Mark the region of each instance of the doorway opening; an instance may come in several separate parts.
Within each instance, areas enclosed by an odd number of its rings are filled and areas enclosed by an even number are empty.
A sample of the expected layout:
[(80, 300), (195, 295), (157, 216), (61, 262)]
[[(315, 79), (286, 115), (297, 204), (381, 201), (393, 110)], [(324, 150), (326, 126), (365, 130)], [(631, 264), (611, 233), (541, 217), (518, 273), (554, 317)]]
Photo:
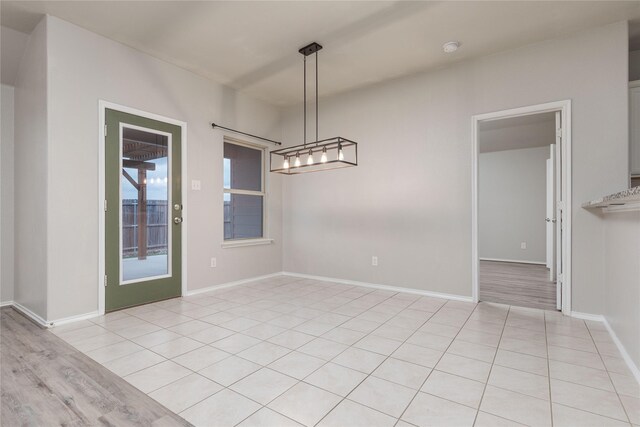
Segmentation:
[(570, 243), (570, 155), (569, 101), (565, 101), (479, 115), (473, 117), (473, 238), (473, 296), (475, 301), (484, 301), (570, 313), (570, 266), (569, 262)]

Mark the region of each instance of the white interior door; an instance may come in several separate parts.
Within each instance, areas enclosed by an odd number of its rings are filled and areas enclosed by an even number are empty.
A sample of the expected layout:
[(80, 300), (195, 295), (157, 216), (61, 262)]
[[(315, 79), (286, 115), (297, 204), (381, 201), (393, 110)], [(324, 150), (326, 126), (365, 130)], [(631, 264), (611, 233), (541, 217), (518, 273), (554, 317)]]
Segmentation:
[(553, 179), (555, 171), (553, 163), (553, 158), (555, 154), (553, 146), (551, 146), (550, 158), (546, 162), (546, 234), (546, 266), (550, 272), (549, 281), (553, 280), (554, 276), (555, 252), (554, 254), (555, 237), (552, 219), (554, 216), (554, 209), (555, 211), (554, 200), (555, 184)]
[(549, 159), (547, 159), (546, 202), (546, 265), (549, 270), (549, 280), (555, 283), (557, 274), (556, 263), (556, 216), (555, 212), (556, 208), (556, 166), (555, 162), (556, 152), (556, 144), (551, 144)]
[(551, 149), (551, 154), (554, 161), (554, 184), (555, 188), (554, 195), (554, 210), (555, 214), (552, 221), (554, 230), (555, 240), (554, 250), (555, 254), (554, 272), (553, 279), (556, 283), (557, 294), (556, 303), (558, 311), (562, 309), (562, 283), (563, 279), (562, 250), (563, 216), (562, 201), (564, 197), (562, 193), (562, 160), (561, 156), (562, 136), (562, 132), (561, 111), (555, 112), (556, 132), (556, 142)]

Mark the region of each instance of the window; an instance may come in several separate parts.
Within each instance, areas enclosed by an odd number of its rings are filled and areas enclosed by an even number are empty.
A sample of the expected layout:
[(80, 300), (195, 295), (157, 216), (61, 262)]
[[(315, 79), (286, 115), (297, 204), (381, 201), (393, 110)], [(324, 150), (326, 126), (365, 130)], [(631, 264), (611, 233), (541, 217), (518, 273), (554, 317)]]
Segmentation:
[(223, 167), (224, 173), (224, 240), (253, 239), (264, 238), (264, 202), (265, 198), (264, 185), (264, 150), (258, 147), (232, 142), (224, 141)]

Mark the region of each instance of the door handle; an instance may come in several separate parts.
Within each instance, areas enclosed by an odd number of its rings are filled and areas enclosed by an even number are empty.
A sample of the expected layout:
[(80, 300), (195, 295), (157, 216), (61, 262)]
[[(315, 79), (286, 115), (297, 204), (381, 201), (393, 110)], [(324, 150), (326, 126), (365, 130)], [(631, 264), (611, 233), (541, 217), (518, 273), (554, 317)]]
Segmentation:
[(551, 222), (555, 223), (556, 221), (556, 219), (545, 218), (546, 223), (547, 222)]
[(175, 225), (176, 224), (179, 224), (183, 222), (183, 218), (181, 217), (174, 217), (173, 221)]

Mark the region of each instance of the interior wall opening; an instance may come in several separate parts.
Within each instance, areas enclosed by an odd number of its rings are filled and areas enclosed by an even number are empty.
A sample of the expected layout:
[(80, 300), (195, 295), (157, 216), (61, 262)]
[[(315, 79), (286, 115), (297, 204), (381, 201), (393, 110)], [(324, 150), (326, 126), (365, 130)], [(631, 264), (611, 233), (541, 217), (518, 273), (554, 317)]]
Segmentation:
[(561, 309), (558, 279), (558, 265), (561, 261), (561, 242), (557, 225), (556, 207), (560, 199), (560, 182), (561, 172), (559, 130), (561, 126), (560, 113), (552, 111), (513, 117), (483, 120), (478, 123), (478, 228), (479, 300), (549, 310)]

